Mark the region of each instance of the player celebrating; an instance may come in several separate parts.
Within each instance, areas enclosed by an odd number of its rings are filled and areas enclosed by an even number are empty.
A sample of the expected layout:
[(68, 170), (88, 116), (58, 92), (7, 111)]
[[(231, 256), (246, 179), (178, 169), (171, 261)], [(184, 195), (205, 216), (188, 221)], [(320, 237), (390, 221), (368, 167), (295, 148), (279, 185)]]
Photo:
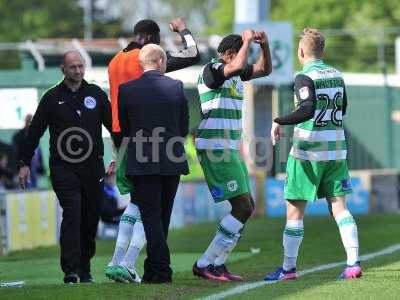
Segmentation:
[[(254, 203), (251, 197), (246, 165), (240, 156), (238, 150), (240, 144), (242, 123), (243, 86), (242, 81), (247, 81), (251, 79), (268, 75), (271, 71), (271, 60), (268, 42), (265, 33), (246, 30), (240, 35), (232, 34), (225, 37), (218, 46), (219, 59), (214, 59), (203, 68), (198, 81), (202, 118), (195, 141), (198, 156), (208, 185), (214, 200), (218, 202), (228, 200), (232, 207), (231, 213), (226, 216), (221, 220), (214, 238), (208, 248), (193, 266), (193, 274), (206, 279), (220, 281), (233, 281), (242, 280), (241, 276), (233, 275), (225, 267), (225, 262), (229, 254), (234, 248), (240, 237), (244, 224), (252, 214), (254, 207)], [(250, 46), (253, 41), (259, 44), (261, 49), (261, 55), (255, 65), (246, 65)]]
[[(124, 212), (121, 218), (114, 254), (112, 259), (105, 269), (105, 275), (112, 280), (123, 282), (140, 282), (140, 278), (136, 272), (135, 267), (136, 260), (146, 242), (143, 225), (140, 219), (139, 209), (133, 202), (133, 188), (130, 181), (125, 176), (125, 169), (126, 157), (124, 157), (117, 171), (117, 184), (121, 194), (131, 193), (131, 202)], [(160, 44), (160, 30), (158, 24), (151, 20), (142, 20), (137, 23), (134, 28), (134, 37), (131, 43), (124, 49), (116, 54), (108, 66), (112, 111), (113, 127), (113, 131), (116, 135), (121, 132), (118, 116), (118, 87), (122, 84), (140, 77), (144, 73), (139, 62), (139, 53), (141, 48), (148, 43)], [(170, 72), (191, 66), (198, 62), (200, 58), (197, 46), (191, 33), (186, 27), (185, 23), (182, 18), (177, 18), (170, 22), (170, 27), (172, 31), (179, 33), (182, 39), (183, 49), (175, 52), (167, 52), (167, 68), (166, 72)]]
[(284, 193), (287, 200), (287, 221), (283, 235), (284, 257), (282, 267), (264, 277), (266, 281), (297, 279), (296, 264), (298, 252), (304, 234), (303, 221), (305, 208), (308, 201), (314, 201), (318, 198), (326, 197), (332, 214), (338, 225), (343, 244), (347, 254), (347, 266), (338, 278), (344, 279), (357, 278), (363, 275), (359, 260), (359, 250), (357, 226), (351, 214), (346, 207), (346, 195), (352, 192), (346, 159), (347, 155), (346, 144), (342, 118), (346, 112), (347, 100), (344, 82), (340, 72), (322, 61), (321, 57), (324, 51), (325, 38), (318, 30), (305, 28), (301, 36), (298, 49), (298, 58), (304, 69), (295, 77), (295, 102), (296, 110), (290, 114), (275, 119), (271, 131), (271, 137), (273, 145), (278, 141), (281, 135), (281, 125), (296, 124), (293, 136), (293, 145), (287, 163), (287, 176)]

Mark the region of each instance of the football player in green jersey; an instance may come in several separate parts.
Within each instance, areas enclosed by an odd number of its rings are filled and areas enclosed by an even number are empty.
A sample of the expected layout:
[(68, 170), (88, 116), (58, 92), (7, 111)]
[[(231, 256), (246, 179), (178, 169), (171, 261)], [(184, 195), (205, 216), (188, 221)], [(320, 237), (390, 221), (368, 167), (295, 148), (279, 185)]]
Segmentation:
[[(233, 34), (226, 36), (218, 46), (219, 59), (214, 59), (204, 67), (199, 77), (198, 86), (202, 116), (195, 141), (197, 153), (207, 183), (213, 197), (216, 202), (228, 200), (232, 207), (231, 212), (221, 220), (214, 238), (207, 249), (194, 265), (193, 270), (194, 275), (210, 280), (225, 281), (235, 281), (242, 280), (241, 276), (233, 275), (225, 267), (225, 262), (238, 241), (245, 223), (253, 212), (254, 204), (251, 197), (247, 169), (245, 164), (239, 153), (242, 125), (243, 81), (268, 75), (271, 71), (271, 61), (268, 41), (265, 33), (246, 30), (241, 35)], [(259, 43), (261, 51), (261, 56), (255, 64), (248, 66), (247, 61), (250, 46), (252, 42)]]
[(298, 52), (298, 58), (303, 67), (302, 71), (295, 77), (295, 100), (296, 110), (288, 115), (274, 119), (271, 131), (272, 144), (275, 144), (281, 137), (281, 125), (295, 125), (293, 137), (293, 145), (287, 163), (287, 177), (284, 190), (285, 197), (287, 201), (287, 221), (283, 236), (284, 256), (283, 265), (274, 272), (268, 274), (264, 280), (268, 281), (297, 279), (296, 262), (300, 245), (302, 241), (304, 232), (303, 221), (306, 204), (320, 198), (326, 198), (328, 202), (331, 213), (336, 220), (347, 256), (347, 265), (338, 278), (344, 279), (357, 278), (363, 275), (359, 260), (359, 248), (357, 226), (346, 205), (346, 195), (352, 192), (347, 163), (347, 151), (342, 117), (346, 114), (347, 100), (344, 82), (341, 73), (336, 69), (326, 64), (321, 58), (324, 51), (325, 39), (319, 30), (307, 28), (303, 30), (299, 43)]

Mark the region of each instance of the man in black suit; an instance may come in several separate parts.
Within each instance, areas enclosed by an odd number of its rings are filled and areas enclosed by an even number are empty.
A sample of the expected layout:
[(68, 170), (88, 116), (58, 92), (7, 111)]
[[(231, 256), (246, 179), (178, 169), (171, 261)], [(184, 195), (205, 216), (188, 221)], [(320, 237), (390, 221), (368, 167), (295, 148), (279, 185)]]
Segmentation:
[(148, 44), (141, 49), (139, 59), (144, 71), (141, 78), (124, 84), (119, 87), (118, 97), (119, 117), (122, 135), (129, 138), (127, 167), (126, 174), (131, 178), (135, 191), (135, 201), (140, 211), (147, 241), (147, 257), (145, 261), (143, 281), (150, 283), (172, 282), (172, 270), (170, 266), (170, 255), (167, 240), (168, 231), (174, 198), (179, 184), (180, 175), (189, 173), (183, 143), (188, 131), (188, 106), (183, 89), (183, 83), (163, 75), (166, 69), (166, 55), (162, 48), (154, 44)]

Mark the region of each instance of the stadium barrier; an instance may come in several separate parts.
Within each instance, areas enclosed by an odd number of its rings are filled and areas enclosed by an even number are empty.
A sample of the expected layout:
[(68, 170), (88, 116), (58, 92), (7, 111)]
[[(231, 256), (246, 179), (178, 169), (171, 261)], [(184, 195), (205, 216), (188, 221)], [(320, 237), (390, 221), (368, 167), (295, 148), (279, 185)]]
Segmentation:
[(53, 191), (45, 190), (33, 190), (26, 192), (9, 192), (0, 198), (2, 232), (3, 236), (2, 238), (3, 252), (5, 254), (11, 251), (26, 249), (31, 249), (43, 246), (57, 245), (57, 224), (56, 220), (57, 204), (56, 197)]
[(400, 212), (400, 184), (398, 171), (395, 169), (377, 169), (379, 170), (359, 171), (352, 171), (352, 174), (356, 176), (361, 178), (367, 190), (370, 191), (370, 207), (369, 212), (374, 213), (387, 213)]
[[(348, 198), (348, 206), (350, 211), (354, 214), (381, 213), (400, 213), (400, 184), (398, 171), (395, 169), (378, 169), (376, 170), (362, 170), (350, 171), (353, 193)], [(276, 179), (272, 178), (267, 179), (265, 185), (266, 194), (265, 211), (266, 215), (272, 217), (284, 216), (286, 207), (283, 192), (285, 174), (279, 173)], [(327, 203), (325, 199), (319, 199), (319, 200), (307, 206), (306, 214), (313, 215), (328, 215)]]
[[(216, 220), (220, 219), (230, 211), (230, 204), (226, 201), (216, 204), (212, 198), (205, 181), (200, 181), (188, 182), (181, 182), (178, 188), (174, 203), (171, 219), (170, 228), (181, 228), (187, 225)], [(118, 226), (106, 224), (100, 222), (98, 233), (98, 237), (101, 239), (112, 239), (116, 238), (118, 230)], [(255, 182), (252, 179), (252, 184)]]
[(180, 228), (188, 225), (220, 219), (227, 214), (231, 208), (230, 204), (226, 201), (221, 202), (216, 204), (212, 198), (206, 183), (199, 181), (197, 182), (188, 182), (180, 184), (175, 199), (171, 220), (171, 228)]
[[(267, 216), (274, 217), (281, 217), (286, 215), (286, 203), (284, 197), (283, 191), (285, 180), (283, 179), (271, 179), (266, 179), (266, 203), (265, 207)], [(352, 214), (367, 214), (370, 210), (370, 193), (362, 179), (359, 177), (352, 177), (351, 181), (353, 192), (348, 198), (347, 201), (348, 207)], [(329, 213), (326, 199), (319, 199), (316, 201), (308, 204), (306, 208), (306, 215), (328, 215)]]
[(5, 228), (6, 230), (6, 219), (5, 217), (6, 213), (5, 202), (6, 194), (4, 189), (0, 187), (0, 256), (1, 256), (7, 253), (6, 233)]

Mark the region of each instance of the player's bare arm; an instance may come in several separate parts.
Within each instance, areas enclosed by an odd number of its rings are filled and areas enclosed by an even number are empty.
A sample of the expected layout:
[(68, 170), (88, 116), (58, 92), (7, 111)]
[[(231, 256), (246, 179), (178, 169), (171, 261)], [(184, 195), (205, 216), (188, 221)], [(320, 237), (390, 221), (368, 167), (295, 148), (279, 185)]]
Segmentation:
[(261, 77), (269, 75), (272, 71), (272, 66), (271, 57), (268, 40), (266, 33), (263, 31), (259, 32), (255, 32), (254, 35), (254, 43), (260, 44), (261, 54), (258, 60), (253, 66), (253, 73), (251, 77), (252, 79)]
[(179, 17), (172, 20), (169, 25), (171, 30), (174, 32), (179, 32), (185, 30), (183, 29), (187, 29), (185, 21), (180, 17)]
[[(225, 65), (224, 70), (224, 76), (227, 78), (234, 76), (241, 72), (244, 68), (246, 66), (249, 49), (251, 43), (254, 39), (254, 31), (249, 29), (250, 30), (245, 30), (242, 34), (243, 45), (235, 57), (229, 62)], [(227, 53), (227, 57), (231, 54)]]

